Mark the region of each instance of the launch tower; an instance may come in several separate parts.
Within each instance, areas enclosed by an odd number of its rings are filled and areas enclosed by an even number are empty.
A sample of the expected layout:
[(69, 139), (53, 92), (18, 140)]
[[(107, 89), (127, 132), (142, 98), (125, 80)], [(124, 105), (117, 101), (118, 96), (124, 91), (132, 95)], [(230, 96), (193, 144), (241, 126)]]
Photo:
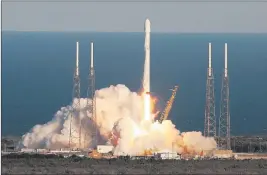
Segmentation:
[(209, 137), (215, 137), (216, 135), (216, 123), (215, 108), (215, 104), (214, 85), (214, 79), (213, 72), (211, 64), (211, 43), (209, 43), (209, 63), (207, 73), (206, 92), (206, 98), (205, 115), (204, 134), (204, 136)]
[(71, 117), (70, 125), (69, 142), (69, 148), (81, 148), (81, 122), (79, 112), (80, 114), (80, 87), (79, 68), (79, 42), (76, 42), (76, 65), (74, 73), (73, 92), (72, 109), (70, 113)]
[[(87, 92), (87, 104), (88, 114), (92, 116), (88, 116), (91, 118), (93, 125), (93, 129), (91, 135), (92, 140), (91, 141), (92, 145), (94, 145), (96, 146), (98, 142), (98, 135), (97, 124), (96, 109), (96, 105), (95, 88), (95, 78), (94, 61), (93, 42), (91, 42), (91, 60), (89, 76), (89, 84)], [(93, 100), (88, 100), (91, 99)]]
[(221, 149), (226, 149), (230, 150), (231, 149), (230, 140), (230, 120), (229, 101), (229, 81), (227, 61), (228, 61), (227, 54), (227, 43), (225, 43), (225, 63), (224, 74), (222, 78), (221, 98), (220, 110), (219, 125), (219, 136), (220, 140), (219, 145)]

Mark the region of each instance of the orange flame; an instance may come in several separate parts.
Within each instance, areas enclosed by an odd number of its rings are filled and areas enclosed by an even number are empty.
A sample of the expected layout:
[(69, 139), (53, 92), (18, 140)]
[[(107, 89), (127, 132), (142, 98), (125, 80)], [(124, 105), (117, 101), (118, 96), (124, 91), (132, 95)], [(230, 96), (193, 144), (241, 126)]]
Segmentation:
[(144, 99), (144, 119), (147, 120), (155, 120), (153, 119), (157, 116), (158, 112), (156, 109), (156, 104), (158, 101), (159, 100), (155, 97), (151, 96), (150, 92), (143, 92), (142, 95)]

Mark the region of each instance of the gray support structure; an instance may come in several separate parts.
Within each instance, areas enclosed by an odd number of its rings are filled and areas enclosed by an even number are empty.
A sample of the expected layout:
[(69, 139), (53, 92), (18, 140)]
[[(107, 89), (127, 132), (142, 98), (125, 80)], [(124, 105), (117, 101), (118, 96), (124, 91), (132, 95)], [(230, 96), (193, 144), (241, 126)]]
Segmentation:
[(211, 43), (209, 43), (209, 64), (207, 74), (206, 93), (206, 98), (205, 115), (204, 134), (204, 136), (209, 137), (216, 137), (216, 121), (215, 108), (215, 104), (214, 85), (214, 80), (213, 71), (211, 65)]
[(230, 119), (229, 100), (229, 80), (227, 64), (227, 45), (225, 42), (225, 63), (224, 74), (222, 78), (221, 98), (220, 110), (219, 125), (219, 135), (220, 141), (219, 145), (221, 149), (231, 149), (231, 145), (230, 140), (231, 142), (230, 135)]
[(87, 92), (87, 99), (88, 97), (87, 104), (88, 114), (91, 119), (93, 126), (93, 128), (91, 132), (91, 136), (90, 133), (88, 136), (92, 139), (91, 141), (91, 145), (95, 148), (98, 143), (98, 132), (97, 123), (96, 108), (96, 104), (95, 87), (95, 78), (94, 61), (93, 42), (91, 42), (91, 61), (89, 77), (89, 84)]
[(81, 129), (80, 110), (80, 87), (79, 68), (79, 44), (80, 43), (76, 42), (76, 65), (74, 74), (73, 95), (72, 105), (72, 109), (70, 113), (71, 117), (70, 124), (69, 143), (69, 148), (80, 149), (81, 147)]

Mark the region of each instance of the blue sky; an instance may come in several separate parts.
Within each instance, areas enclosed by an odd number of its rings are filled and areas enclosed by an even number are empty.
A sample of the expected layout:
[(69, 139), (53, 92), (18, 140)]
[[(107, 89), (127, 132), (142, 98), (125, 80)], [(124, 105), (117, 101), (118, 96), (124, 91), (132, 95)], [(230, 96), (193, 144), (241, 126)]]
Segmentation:
[(267, 33), (267, 2), (252, 1), (248, 2), (230, 2), (214, 0), (213, 2), (204, 2), (199, 0), (199, 2), (174, 2), (150, 2), (146, 1), (142, 2), (134, 2), (125, 0), (125, 2), (116, 2), (109, 0), (102, 2), (89, 2), (89, 0), (81, 2), (69, 1), (68, 2), (61, 0), (54, 2), (36, 0), (32, 2), (20, 0), (13, 1), (5, 0), (2, 4), (2, 26), (3, 30), (29, 31), (83, 31), (116, 32), (142, 32), (144, 28), (144, 21), (147, 16), (151, 21), (152, 32), (220, 32), (225, 33), (229, 32), (234, 33)]

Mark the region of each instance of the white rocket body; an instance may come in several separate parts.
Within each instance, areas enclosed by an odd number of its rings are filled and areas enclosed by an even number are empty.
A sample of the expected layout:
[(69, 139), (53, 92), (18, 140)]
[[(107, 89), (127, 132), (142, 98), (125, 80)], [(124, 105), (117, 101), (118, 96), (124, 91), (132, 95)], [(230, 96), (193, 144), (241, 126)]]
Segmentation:
[(150, 23), (149, 19), (146, 19), (144, 28), (145, 30), (145, 45), (144, 43), (145, 56), (144, 73), (143, 82), (143, 86), (144, 92), (148, 93), (149, 91), (150, 93), (150, 31), (151, 33), (150, 27), (151, 23)]

